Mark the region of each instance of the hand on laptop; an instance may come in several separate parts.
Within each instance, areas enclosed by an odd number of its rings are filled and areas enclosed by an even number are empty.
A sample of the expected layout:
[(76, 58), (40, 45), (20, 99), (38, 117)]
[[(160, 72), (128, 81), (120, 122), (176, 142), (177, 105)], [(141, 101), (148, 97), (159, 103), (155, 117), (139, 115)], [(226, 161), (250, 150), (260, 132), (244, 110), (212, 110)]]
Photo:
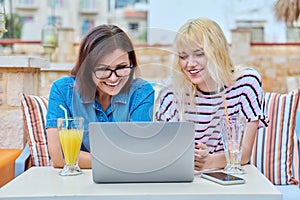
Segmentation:
[(206, 145), (200, 142), (199, 143), (195, 143), (194, 158), (194, 169), (198, 171), (203, 170), (203, 168), (208, 159), (209, 155), (208, 149)]

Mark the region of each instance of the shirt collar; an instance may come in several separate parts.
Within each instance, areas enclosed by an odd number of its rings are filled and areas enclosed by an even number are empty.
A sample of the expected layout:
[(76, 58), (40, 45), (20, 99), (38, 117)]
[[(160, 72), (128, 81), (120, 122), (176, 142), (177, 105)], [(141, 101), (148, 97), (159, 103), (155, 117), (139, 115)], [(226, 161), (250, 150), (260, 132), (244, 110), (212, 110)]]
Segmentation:
[[(126, 104), (128, 100), (128, 95), (129, 97), (128, 91), (124, 91), (126, 92), (121, 92), (118, 94), (112, 97), (112, 101), (111, 99), (112, 104), (119, 103)], [(81, 96), (80, 95), (81, 103), (86, 104), (93, 103), (96, 101), (94, 100), (83, 100)]]
[(120, 93), (112, 97), (112, 104), (119, 103), (125, 104), (127, 103), (129, 94), (128, 91), (121, 91)]

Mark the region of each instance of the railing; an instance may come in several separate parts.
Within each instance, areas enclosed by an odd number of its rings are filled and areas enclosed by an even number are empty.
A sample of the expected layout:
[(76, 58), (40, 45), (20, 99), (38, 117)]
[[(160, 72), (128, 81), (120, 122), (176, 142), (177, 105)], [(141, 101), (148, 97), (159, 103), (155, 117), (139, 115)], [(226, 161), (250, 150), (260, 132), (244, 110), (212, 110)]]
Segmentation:
[(0, 39), (0, 45), (7, 45), (22, 44), (39, 44), (42, 42), (39, 40), (25, 40), (17, 39), (13, 39), (7, 38), (9, 39)]
[[(24, 40), (18, 39), (7, 38), (3, 39), (0, 39), (0, 45), (5, 45), (22, 44), (41, 44), (41, 41), (39, 40)], [(250, 45), (253, 46), (300, 46), (300, 42), (289, 42), (283, 43), (259, 42), (251, 42)], [(138, 44), (134, 46), (141, 47), (169, 47), (173, 46), (171, 44), (165, 45), (156, 44), (152, 45), (142, 44)], [(78, 46), (79, 44), (78, 42), (74, 42), (74, 46)]]
[(259, 42), (251, 42), (250, 45), (253, 46), (300, 46), (300, 42), (293, 42), (279, 43), (275, 43)]

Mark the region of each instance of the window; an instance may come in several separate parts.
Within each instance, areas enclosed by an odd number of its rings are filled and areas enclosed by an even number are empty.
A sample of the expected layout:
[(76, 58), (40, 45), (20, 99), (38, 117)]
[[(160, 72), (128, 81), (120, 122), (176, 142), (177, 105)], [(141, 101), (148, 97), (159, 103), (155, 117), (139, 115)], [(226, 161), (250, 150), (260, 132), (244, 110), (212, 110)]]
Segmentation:
[(88, 34), (87, 33), (88, 31), (95, 26), (94, 23), (94, 21), (92, 20), (83, 20), (82, 25), (82, 35)]
[(129, 30), (138, 30), (139, 28), (139, 24), (137, 23), (129, 23), (128, 26)]
[(63, 0), (49, 0), (48, 2), (48, 6), (51, 8), (62, 8), (63, 6)]
[(22, 24), (34, 22), (34, 20), (33, 16), (24, 16), (22, 17), (21, 18), (21, 22)]
[(83, 9), (87, 9), (92, 10), (90, 9), (95, 9), (95, 0), (81, 0), (81, 8)]
[(51, 23), (55, 24), (57, 27), (61, 27), (62, 23), (62, 18), (57, 16), (52, 16), (48, 17), (48, 22)]
[(19, 0), (18, 3), (19, 1), (19, 5), (26, 6), (30, 6), (34, 5), (34, 0)]
[(133, 3), (136, 1), (132, 0), (116, 0), (115, 3), (115, 8), (123, 8), (129, 5), (135, 4)]
[(299, 42), (300, 40), (300, 27), (287, 27), (287, 41), (290, 42)]
[(262, 27), (252, 27), (251, 29), (250, 27), (251, 35), (251, 42), (263, 42), (264, 40), (264, 28)]
[(239, 20), (235, 22), (237, 23), (237, 29), (241, 29), (248, 30), (251, 32), (251, 42), (264, 42), (264, 25), (265, 21), (261, 21), (243, 20)]

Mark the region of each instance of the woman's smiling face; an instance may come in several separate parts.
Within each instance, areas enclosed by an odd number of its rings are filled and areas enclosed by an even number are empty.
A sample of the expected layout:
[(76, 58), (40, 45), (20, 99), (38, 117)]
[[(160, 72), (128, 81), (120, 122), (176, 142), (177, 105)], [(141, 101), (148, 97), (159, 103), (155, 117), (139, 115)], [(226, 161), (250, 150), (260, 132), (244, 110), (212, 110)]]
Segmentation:
[[(115, 72), (112, 72), (110, 77), (109, 77), (105, 79), (98, 79), (95, 74), (94, 72), (92, 76), (94, 82), (97, 86), (97, 90), (101, 93), (103, 94), (107, 94), (113, 96), (118, 94), (127, 82), (129, 78), (129, 76), (123, 77), (118, 77)], [(103, 70), (108, 69), (113, 70), (121, 68), (130, 66), (130, 61), (128, 56), (128, 52), (124, 51), (120, 49), (117, 49), (110, 53), (100, 59), (97, 66), (95, 66), (94, 70), (101, 69)]]
[(198, 85), (202, 85), (207, 80), (209, 76), (208, 67), (208, 62), (203, 49), (202, 48), (198, 48), (196, 49), (184, 49), (183, 51), (179, 52), (179, 63), (183, 71), (193, 84)]

